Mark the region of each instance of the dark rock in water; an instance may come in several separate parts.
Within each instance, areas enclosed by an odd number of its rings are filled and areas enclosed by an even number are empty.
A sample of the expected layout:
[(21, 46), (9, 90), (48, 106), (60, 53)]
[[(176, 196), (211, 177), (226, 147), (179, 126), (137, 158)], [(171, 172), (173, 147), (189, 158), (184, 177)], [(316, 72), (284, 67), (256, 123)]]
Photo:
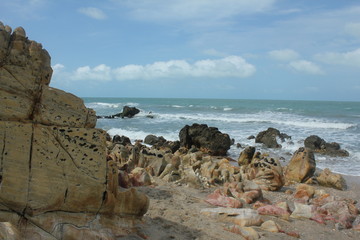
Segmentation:
[(253, 135), (250, 136), (246, 139), (250, 140), (255, 139), (255, 136)]
[(263, 143), (266, 147), (271, 148), (279, 148), (283, 147), (281, 145), (277, 143), (277, 139), (275, 138), (279, 138), (283, 143), (285, 140), (286, 139), (291, 139), (291, 137), (286, 134), (282, 133), (280, 133), (280, 131), (274, 128), (269, 128), (266, 130), (261, 132), (256, 136), (255, 141), (257, 143)]
[(178, 141), (167, 141), (164, 137), (160, 136), (159, 137), (154, 135), (149, 135), (145, 137), (144, 142), (145, 143), (151, 145), (157, 149), (166, 149), (166, 148), (170, 149), (172, 153), (175, 153), (180, 147), (180, 142)]
[(122, 119), (123, 118), (126, 117), (131, 118), (140, 112), (140, 110), (135, 107), (124, 106), (123, 111), (121, 114)]
[(308, 137), (307, 137), (304, 142), (305, 147), (313, 150), (314, 152), (327, 155), (334, 156), (349, 156), (349, 154), (346, 150), (342, 149), (341, 148), (339, 143), (333, 142), (329, 143), (327, 142), (323, 139), (316, 135), (312, 135)]
[(144, 140), (145, 145), (146, 144), (153, 145), (158, 144), (162, 144), (166, 142), (166, 139), (163, 137), (162, 136), (158, 137), (154, 135), (147, 135)]
[(180, 145), (189, 149), (193, 145), (201, 150), (201, 151), (206, 152), (212, 155), (226, 155), (228, 149), (230, 149), (232, 142), (228, 134), (221, 133), (217, 128), (213, 127), (209, 127), (205, 124), (196, 124), (196, 123), (191, 126), (187, 125), (180, 130), (179, 135), (180, 141)]
[(107, 116), (97, 116), (98, 119), (101, 118), (113, 119), (114, 118), (125, 118), (123, 117), (131, 118), (133, 117), (141, 111), (135, 107), (124, 106), (123, 108), (123, 112), (121, 113), (116, 114)]
[(125, 146), (128, 144), (132, 145), (131, 144), (131, 140), (128, 137), (124, 136), (115, 135), (113, 138), (112, 142), (114, 143), (118, 143)]

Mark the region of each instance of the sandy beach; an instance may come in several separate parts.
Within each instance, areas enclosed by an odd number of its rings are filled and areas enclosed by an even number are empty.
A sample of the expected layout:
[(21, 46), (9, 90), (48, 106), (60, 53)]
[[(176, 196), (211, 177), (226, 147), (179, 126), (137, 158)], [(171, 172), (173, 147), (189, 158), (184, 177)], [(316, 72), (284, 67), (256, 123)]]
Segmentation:
[[(140, 191), (148, 195), (150, 199), (150, 204), (148, 212), (144, 215), (142, 223), (138, 225), (138, 234), (126, 239), (194, 239), (202, 240), (209, 239), (243, 239), (239, 235), (225, 230), (230, 224), (213, 217), (206, 216), (200, 213), (201, 209), (212, 207), (204, 201), (207, 195), (211, 193), (215, 187), (204, 189), (197, 189), (173, 183), (167, 183), (160, 179), (155, 177), (156, 184), (153, 186), (136, 188)], [(262, 216), (263, 220), (273, 220), (286, 232), (295, 232), (299, 234), (301, 239), (307, 240), (316, 239), (322, 240), (337, 239), (360, 239), (360, 232), (350, 229), (336, 230), (334, 223), (329, 221), (324, 225), (311, 220), (301, 220), (293, 219), (285, 220), (277, 217), (267, 216)], [(314, 186), (318, 189), (322, 189), (331, 195), (346, 199), (352, 199), (356, 200), (360, 199), (360, 177), (348, 176), (344, 176), (348, 185), (348, 189), (344, 191), (318, 186)], [(279, 192), (263, 191), (264, 197), (268, 199), (272, 202), (283, 201), (285, 200), (289, 202), (294, 200), (293, 196), (285, 193), (286, 190), (290, 190), (295, 191), (296, 185), (284, 186)], [(262, 230), (260, 227), (253, 227), (259, 234), (261, 239), (297, 239), (283, 233), (273, 233)]]

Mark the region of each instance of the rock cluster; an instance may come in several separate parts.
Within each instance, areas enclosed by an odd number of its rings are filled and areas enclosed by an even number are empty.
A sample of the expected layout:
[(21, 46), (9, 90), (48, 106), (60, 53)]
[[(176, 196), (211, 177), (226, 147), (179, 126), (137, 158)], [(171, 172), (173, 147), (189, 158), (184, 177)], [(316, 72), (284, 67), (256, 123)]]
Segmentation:
[(344, 157), (349, 156), (349, 154), (347, 150), (341, 149), (340, 144), (335, 142), (330, 142), (332, 143), (327, 142), (323, 139), (316, 135), (312, 135), (308, 137), (307, 137), (304, 142), (305, 147), (310, 149), (317, 153), (333, 156), (339, 156)]
[(22, 239), (77, 239), (80, 235), (84, 239), (113, 239), (117, 236), (127, 234), (133, 219), (141, 217), (147, 210), (149, 202), (148, 198), (133, 189), (121, 191), (118, 182), (118, 169), (113, 167), (111, 161), (107, 161), (106, 132), (95, 128), (96, 116), (94, 111), (85, 107), (82, 100), (73, 95), (57, 89), (49, 87), (52, 72), (49, 55), (42, 45), (27, 38), (24, 29), (20, 27), (13, 30), (0, 22), (0, 170), (0, 222), (6, 222), (1, 231), (0, 235), (12, 230)]

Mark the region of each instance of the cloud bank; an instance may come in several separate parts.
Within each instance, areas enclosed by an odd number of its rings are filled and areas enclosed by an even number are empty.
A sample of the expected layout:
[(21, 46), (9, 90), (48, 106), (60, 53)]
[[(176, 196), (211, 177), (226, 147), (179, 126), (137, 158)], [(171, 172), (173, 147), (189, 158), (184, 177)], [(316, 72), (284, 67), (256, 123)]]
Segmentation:
[(356, 67), (360, 67), (360, 48), (359, 48), (352, 51), (342, 53), (340, 52), (329, 52), (321, 54), (317, 54), (315, 57), (317, 60), (328, 64), (339, 65), (343, 65)]
[[(130, 80), (145, 80), (168, 79), (191, 78), (244, 78), (252, 76), (256, 71), (255, 67), (240, 56), (229, 56), (221, 59), (212, 59), (200, 60), (193, 63), (190, 63), (184, 60), (176, 60), (153, 62), (155, 63), (144, 65), (127, 65), (115, 68), (112, 68), (104, 64), (101, 64), (95, 67), (85, 66), (77, 68), (73, 73), (62, 73), (72, 80), (112, 81), (113, 80), (123, 81)], [(57, 64), (52, 67), (55, 69), (54, 74), (60, 74), (64, 66), (60, 64)]]

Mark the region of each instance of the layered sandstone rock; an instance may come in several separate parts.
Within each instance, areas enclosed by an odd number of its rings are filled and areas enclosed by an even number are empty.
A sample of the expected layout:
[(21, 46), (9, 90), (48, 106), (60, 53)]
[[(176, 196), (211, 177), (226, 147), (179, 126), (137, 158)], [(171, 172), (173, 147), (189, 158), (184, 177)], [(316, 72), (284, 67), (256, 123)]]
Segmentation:
[[(107, 155), (106, 142), (106, 132), (95, 128), (96, 116), (94, 111), (85, 107), (82, 100), (71, 94), (49, 87), (52, 72), (49, 55), (40, 44), (27, 39), (24, 29), (18, 28), (12, 32), (10, 27), (3, 25), (0, 21), (0, 222), (8, 222), (5, 230), (0, 230), (0, 235), (12, 230), (25, 239), (114, 239), (114, 236), (127, 234), (130, 221), (126, 219), (141, 217), (147, 210), (149, 201), (146, 196), (138, 193), (133, 189), (122, 191), (118, 186), (118, 168), (105, 160)], [(104, 233), (99, 230), (107, 229)]]
[(294, 154), (285, 170), (284, 174), (285, 176), (286, 181), (291, 182), (298, 182), (302, 183), (305, 182), (313, 176), (315, 172), (316, 168), (316, 164), (314, 155), (312, 150), (305, 148), (299, 148)]

